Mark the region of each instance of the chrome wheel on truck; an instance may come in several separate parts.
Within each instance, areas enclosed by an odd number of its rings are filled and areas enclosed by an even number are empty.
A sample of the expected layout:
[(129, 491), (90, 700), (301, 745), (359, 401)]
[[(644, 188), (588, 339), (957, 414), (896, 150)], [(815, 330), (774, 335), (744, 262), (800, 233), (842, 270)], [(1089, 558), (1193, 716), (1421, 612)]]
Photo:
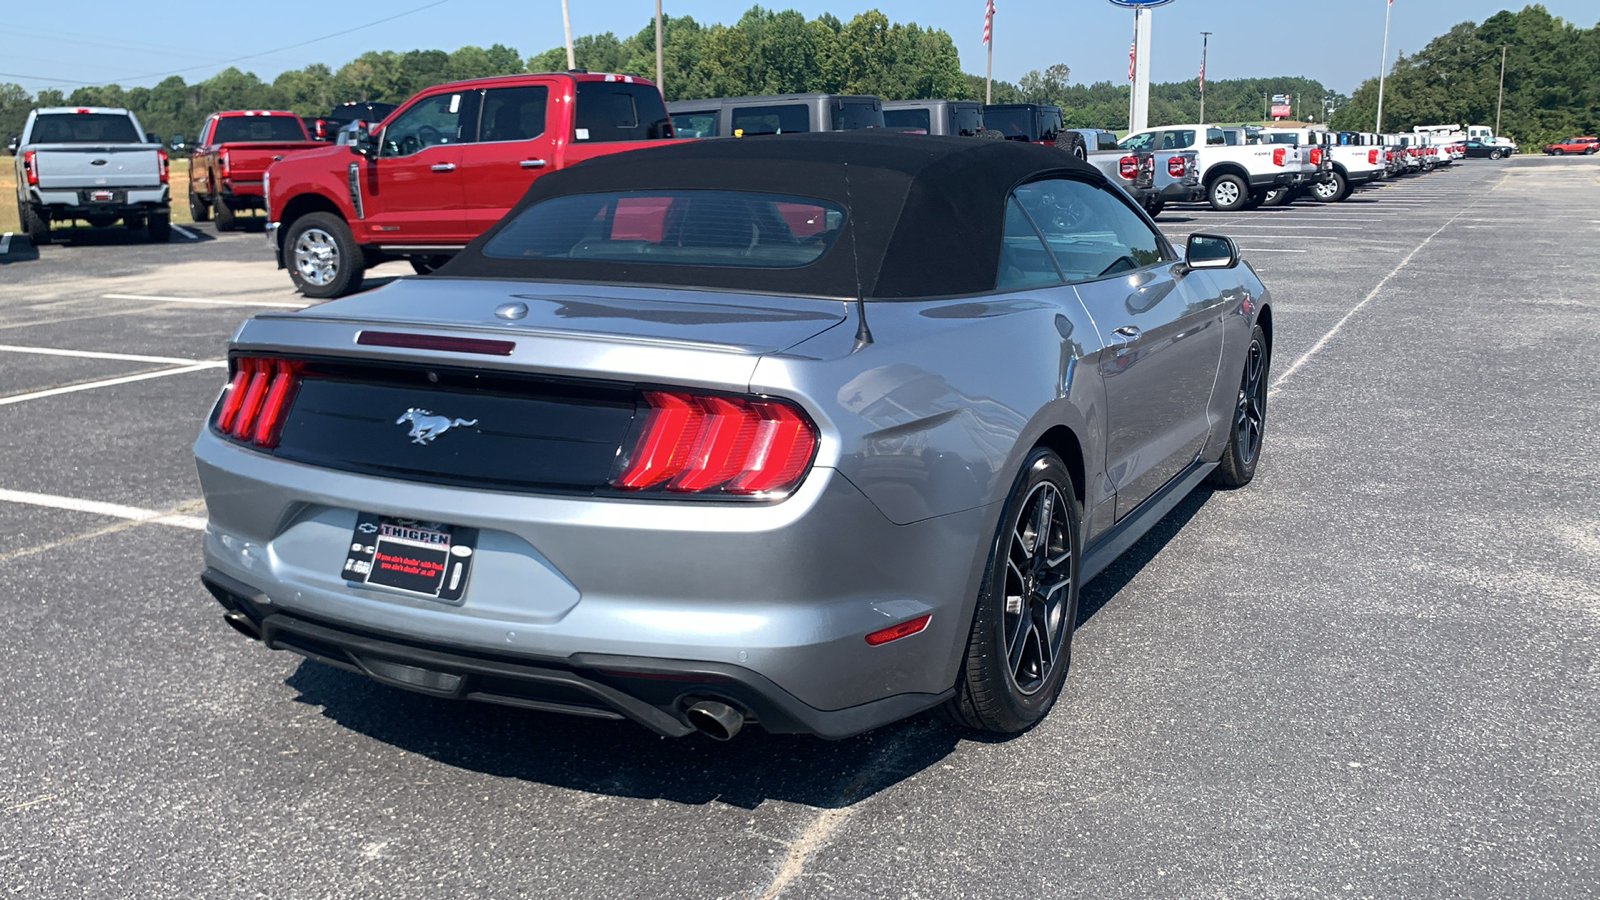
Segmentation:
[(331, 284), (338, 275), (339, 267), (339, 253), (337, 244), (329, 233), (321, 229), (311, 227), (300, 234), (293, 249), (295, 267), (303, 279), (311, 285), (321, 287)]
[(339, 217), (329, 213), (311, 213), (294, 220), (285, 239), (286, 261), (295, 287), (305, 296), (320, 299), (328, 299), (350, 293), (361, 285), (365, 267), (360, 248), (356, 246), (348, 227)]

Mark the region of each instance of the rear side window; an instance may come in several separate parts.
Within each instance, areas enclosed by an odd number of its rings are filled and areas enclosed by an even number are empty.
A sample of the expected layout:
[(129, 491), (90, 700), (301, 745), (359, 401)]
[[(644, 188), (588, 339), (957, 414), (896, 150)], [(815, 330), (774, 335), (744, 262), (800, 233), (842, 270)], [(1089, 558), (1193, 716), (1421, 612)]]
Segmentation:
[(1196, 132), (1192, 130), (1164, 131), (1161, 146), (1161, 150), (1172, 150), (1187, 149), (1194, 146)]
[(733, 108), (731, 115), (731, 132), (736, 135), (752, 135), (811, 132), (809, 108), (801, 104)]
[(962, 136), (976, 136), (984, 127), (981, 111), (975, 107), (951, 107), (951, 127), (952, 133)]
[(1060, 284), (1063, 279), (1039, 231), (1016, 198), (1012, 197), (1007, 204), (1001, 254), (997, 277), (996, 289), (1019, 289)]
[(885, 126), (893, 128), (917, 129), (931, 133), (931, 117), (929, 109), (900, 109), (884, 110), (883, 115)]
[(716, 136), (717, 111), (681, 113), (672, 116), (673, 127), (676, 136), (682, 138), (700, 138)]
[(643, 141), (674, 137), (672, 126), (659, 91), (651, 86), (621, 82), (581, 81), (577, 83), (574, 139), (585, 142)]
[(479, 142), (495, 142), (528, 140), (544, 134), (549, 90), (545, 85), (525, 86), (489, 89), (483, 98)]
[(1207, 146), (1236, 145), (1239, 143), (1237, 133), (1231, 132), (1225, 132), (1219, 129), (1208, 129), (1207, 134)]
[(214, 144), (241, 142), (279, 142), (306, 141), (308, 138), (298, 117), (282, 116), (229, 116), (218, 119), (213, 140)]
[(831, 106), (831, 130), (840, 131), (883, 127), (886, 121), (880, 107), (871, 101), (835, 101)]
[(843, 208), (821, 200), (753, 192), (687, 190), (589, 193), (554, 197), (526, 208), (484, 245), (483, 254), (490, 258), (595, 260), (704, 267), (789, 268), (813, 263), (831, 248), (846, 219)]
[(36, 117), (29, 141), (35, 143), (139, 143), (143, 140), (136, 130), (130, 117), (126, 115), (102, 113), (65, 113), (40, 115)]
[(1063, 178), (1035, 181), (1015, 190), (1013, 202), (1020, 204), (1046, 241), (1064, 277), (1073, 282), (1093, 280), (1159, 263), (1165, 259), (1163, 244), (1153, 229), (1125, 202), (1111, 192), (1085, 182)]
[(1149, 151), (1154, 147), (1155, 132), (1144, 132), (1128, 136), (1118, 145), (1120, 149), (1136, 151)]

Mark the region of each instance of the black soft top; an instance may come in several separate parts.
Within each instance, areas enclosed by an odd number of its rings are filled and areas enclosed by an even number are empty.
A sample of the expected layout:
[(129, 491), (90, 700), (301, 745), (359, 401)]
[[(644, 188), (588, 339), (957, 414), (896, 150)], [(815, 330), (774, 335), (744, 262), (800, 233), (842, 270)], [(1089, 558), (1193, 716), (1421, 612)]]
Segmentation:
[[(438, 271), (439, 276), (664, 285), (845, 298), (900, 298), (970, 294), (992, 290), (996, 285), (1007, 196), (1018, 185), (1045, 175), (1070, 173), (1100, 184), (1105, 180), (1097, 170), (1053, 147), (969, 138), (862, 132), (838, 132), (689, 141), (597, 157), (538, 178), (512, 211)], [(601, 192), (685, 190), (699, 189), (760, 192), (830, 201), (848, 210), (845, 224), (830, 249), (811, 264), (790, 268), (707, 266), (579, 259), (498, 258), (484, 255), (483, 246), (527, 208), (555, 196)]]

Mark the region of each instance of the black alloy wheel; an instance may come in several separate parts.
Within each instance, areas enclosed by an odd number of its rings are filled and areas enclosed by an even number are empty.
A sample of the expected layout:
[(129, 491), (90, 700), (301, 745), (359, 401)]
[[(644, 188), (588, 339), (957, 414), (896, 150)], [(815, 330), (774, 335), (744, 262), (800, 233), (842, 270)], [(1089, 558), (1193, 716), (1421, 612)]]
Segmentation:
[(999, 733), (1018, 733), (1031, 727), (1046, 715), (1060, 692), (1070, 661), (1070, 647), (1077, 614), (1080, 528), (1078, 504), (1070, 476), (1058, 455), (1046, 448), (1035, 448), (1028, 458), (1005, 507), (978, 601), (955, 696), (940, 709), (942, 717), (964, 727)]
[(1252, 481), (1261, 453), (1265, 428), (1270, 353), (1263, 329), (1258, 325), (1253, 328), (1250, 344), (1247, 350), (1228, 443), (1224, 450), (1219, 466), (1210, 476), (1211, 483), (1226, 488), (1242, 487)]

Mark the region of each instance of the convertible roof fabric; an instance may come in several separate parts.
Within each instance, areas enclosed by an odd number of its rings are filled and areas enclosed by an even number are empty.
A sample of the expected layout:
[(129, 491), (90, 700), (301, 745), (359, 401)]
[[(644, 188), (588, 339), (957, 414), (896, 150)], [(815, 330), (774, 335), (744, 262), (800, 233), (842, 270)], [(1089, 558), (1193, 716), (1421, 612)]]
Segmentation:
[[(1053, 147), (1008, 141), (856, 131), (688, 141), (597, 157), (538, 178), (513, 210), (438, 271), (438, 276), (554, 281), (651, 284), (828, 297), (882, 299), (974, 294), (992, 290), (996, 284), (1007, 197), (1018, 184), (1051, 174), (1070, 174), (1105, 184), (1099, 171)], [(701, 266), (586, 259), (497, 258), (484, 255), (483, 246), (527, 208), (552, 197), (599, 192), (697, 189), (752, 191), (831, 201), (847, 209), (846, 222), (830, 249), (811, 264), (788, 268)]]

